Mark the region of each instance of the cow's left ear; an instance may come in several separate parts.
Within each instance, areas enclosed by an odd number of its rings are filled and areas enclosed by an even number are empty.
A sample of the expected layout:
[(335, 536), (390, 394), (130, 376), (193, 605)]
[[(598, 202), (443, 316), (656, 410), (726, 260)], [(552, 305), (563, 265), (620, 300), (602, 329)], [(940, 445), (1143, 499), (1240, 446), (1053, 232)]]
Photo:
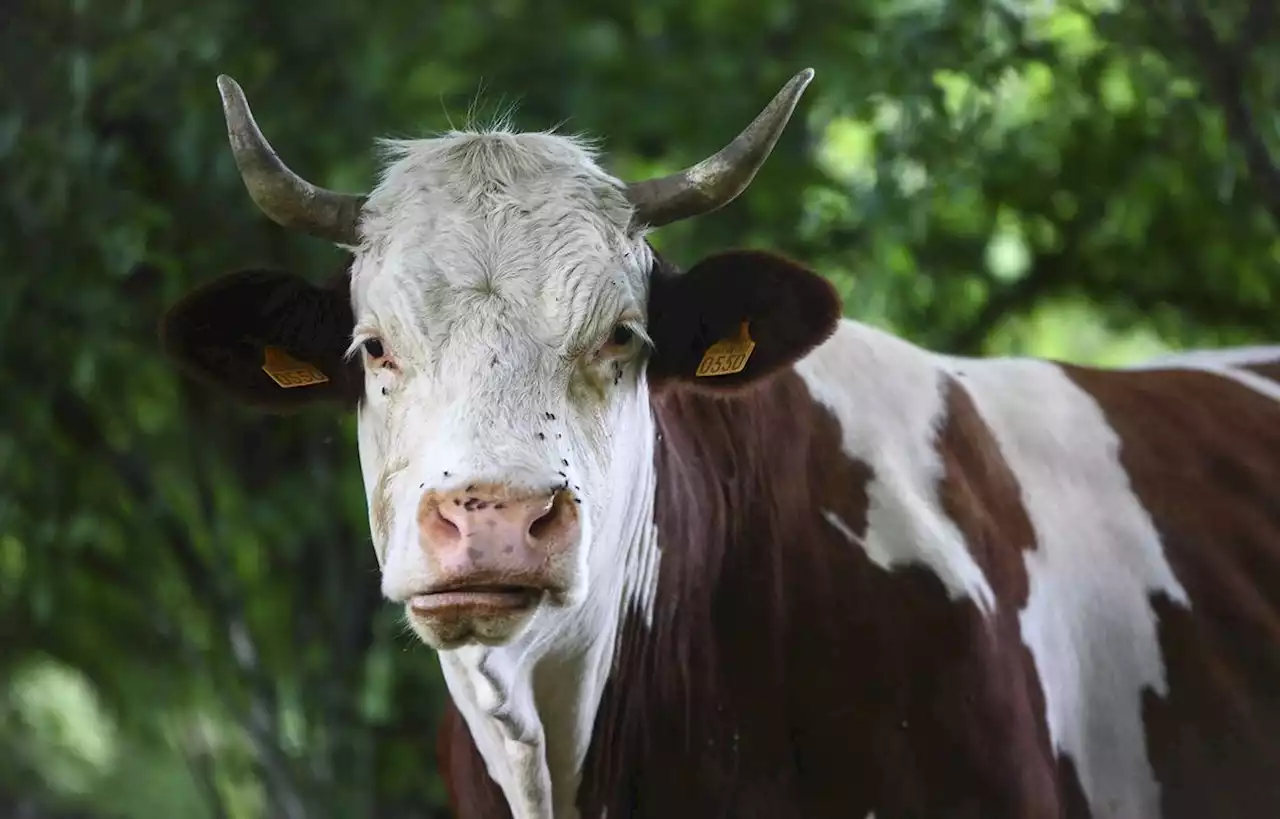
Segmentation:
[(730, 390), (746, 386), (797, 361), (833, 334), (842, 313), (840, 298), (831, 283), (813, 271), (777, 255), (761, 251), (740, 250), (717, 254), (701, 261), (684, 274), (672, 276), (655, 273), (650, 284), (648, 332), (655, 348), (647, 369), (650, 383), (655, 386), (676, 381), (711, 390)]
[(353, 409), (363, 390), (362, 363), (344, 357), (354, 329), (348, 278), (345, 273), (322, 287), (294, 274), (267, 270), (245, 270), (218, 278), (190, 292), (167, 312), (159, 327), (164, 352), (179, 363), (185, 371), (233, 399), (256, 408), (276, 412), (286, 412), (325, 402)]

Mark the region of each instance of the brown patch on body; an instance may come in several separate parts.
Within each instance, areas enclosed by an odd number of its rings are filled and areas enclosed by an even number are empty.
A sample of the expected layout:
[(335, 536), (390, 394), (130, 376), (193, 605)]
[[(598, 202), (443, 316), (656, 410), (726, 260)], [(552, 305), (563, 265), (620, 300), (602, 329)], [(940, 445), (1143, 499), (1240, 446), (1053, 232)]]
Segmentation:
[[(1167, 698), (1148, 691), (1143, 701), (1149, 756), (1162, 789), (1164, 817), (1231, 819), (1280, 815), (1280, 403), (1230, 379), (1195, 371), (1108, 372), (1066, 367), (1067, 374), (1096, 400), (1121, 441), (1120, 456), (1136, 494), (1155, 523), (1173, 571), (1191, 599), (1189, 609), (1159, 594), (1152, 598), (1169, 689)], [(1280, 379), (1280, 363), (1242, 368)]]
[(468, 726), (451, 699), (447, 699), (437, 738), (436, 750), (440, 776), (443, 780), (448, 798), (458, 819), (513, 819), (503, 792), (490, 777), (484, 760), (471, 737)]

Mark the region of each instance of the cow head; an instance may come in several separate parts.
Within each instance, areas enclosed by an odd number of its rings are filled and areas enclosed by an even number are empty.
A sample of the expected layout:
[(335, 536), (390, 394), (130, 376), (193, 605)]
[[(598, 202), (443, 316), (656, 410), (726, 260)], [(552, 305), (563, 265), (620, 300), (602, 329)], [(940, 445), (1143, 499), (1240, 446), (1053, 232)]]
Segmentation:
[[(389, 156), (378, 186), (366, 196), (339, 194), (310, 185), (284, 166), (258, 130), (240, 88), (226, 76), (219, 79), (233, 152), (250, 193), (265, 213), (280, 224), (340, 243), (353, 254), (345, 275), (323, 286), (286, 272), (237, 272), (198, 289), (172, 308), (161, 325), (166, 348), (188, 371), (243, 402), (276, 411), (330, 400), (358, 412), (358, 448), (384, 595), (405, 606), (416, 633), (436, 648), (505, 643), (534, 622), (552, 623), (595, 599), (617, 608), (626, 543), (652, 536), (654, 426), (650, 394), (682, 385), (724, 392), (743, 387), (794, 361), (831, 333), (840, 311), (833, 289), (820, 277), (778, 257), (752, 251), (718, 254), (681, 273), (658, 260), (645, 238), (646, 229), (719, 208), (741, 193), (765, 161), (813, 73), (808, 70), (796, 76), (734, 141), (707, 160), (671, 176), (627, 185), (604, 172), (586, 143), (550, 133), (454, 132), (432, 139), (383, 143)], [(716, 341), (747, 342), (755, 344), (746, 358), (729, 356), (702, 367), (705, 353)]]

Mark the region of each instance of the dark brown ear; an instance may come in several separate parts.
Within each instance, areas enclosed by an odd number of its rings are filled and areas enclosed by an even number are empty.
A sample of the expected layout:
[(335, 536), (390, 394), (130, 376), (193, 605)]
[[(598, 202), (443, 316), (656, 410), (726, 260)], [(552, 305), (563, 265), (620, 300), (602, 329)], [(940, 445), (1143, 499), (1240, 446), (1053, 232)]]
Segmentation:
[[(322, 288), (296, 275), (276, 271), (248, 270), (224, 276), (194, 290), (171, 308), (161, 321), (160, 334), (164, 350), (187, 372), (237, 400), (260, 409), (282, 413), (320, 402), (338, 402), (349, 408), (357, 403), (363, 389), (362, 363), (344, 359), (354, 325), (347, 273)], [(277, 375), (274, 379), (263, 367), (272, 358), (267, 368)]]
[[(683, 275), (670, 276), (656, 271), (650, 285), (648, 331), (655, 348), (648, 366), (649, 382), (655, 386), (675, 381), (710, 390), (730, 390), (746, 386), (794, 363), (829, 337), (843, 314), (839, 296), (830, 282), (804, 267), (772, 253), (742, 250), (717, 254), (700, 262)], [(743, 326), (754, 346), (743, 362), (743, 347), (728, 346), (717, 348), (726, 354), (705, 359), (710, 348), (718, 342), (740, 340)]]

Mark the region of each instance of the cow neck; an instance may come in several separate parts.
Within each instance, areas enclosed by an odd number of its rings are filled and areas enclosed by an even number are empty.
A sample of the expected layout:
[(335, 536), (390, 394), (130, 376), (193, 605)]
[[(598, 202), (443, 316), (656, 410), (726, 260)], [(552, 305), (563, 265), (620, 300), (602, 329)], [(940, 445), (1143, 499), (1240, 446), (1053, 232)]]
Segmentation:
[[(651, 735), (647, 725), (659, 712), (685, 715), (676, 721), (688, 728), (705, 723), (708, 709), (715, 710), (721, 685), (742, 686), (744, 679), (723, 679), (719, 668), (726, 626), (768, 665), (767, 647), (784, 643), (787, 571), (781, 546), (804, 533), (805, 513), (811, 510), (813, 476), (808, 468), (816, 448), (839, 447), (838, 425), (815, 405), (796, 371), (787, 370), (750, 389), (722, 394), (682, 387), (665, 388), (654, 398), (656, 491), (652, 515), (662, 559), (657, 585), (658, 598), (650, 617), (627, 617), (616, 655), (615, 678), (596, 726), (595, 748), (589, 766), (593, 786), (583, 795), (588, 813), (600, 811), (598, 787), (612, 796), (646, 741), (636, 745), (634, 739)], [(859, 498), (865, 478), (855, 463), (847, 471), (829, 470), (822, 477), (831, 492)], [(750, 622), (726, 621), (716, 601), (740, 593), (759, 598)]]
[(615, 433), (620, 444), (607, 483), (611, 489), (588, 549), (589, 590), (582, 604), (569, 612), (544, 612), (513, 642), (501, 647), (471, 646), (439, 655), (452, 699), (467, 723), (488, 772), (502, 790), (514, 819), (572, 819), (578, 816), (575, 802), (599, 704), (607, 684), (624, 620), (651, 623), (659, 559), (653, 513), (656, 482), (654, 444), (657, 434), (644, 383), (640, 385), (638, 401), (629, 409)]

